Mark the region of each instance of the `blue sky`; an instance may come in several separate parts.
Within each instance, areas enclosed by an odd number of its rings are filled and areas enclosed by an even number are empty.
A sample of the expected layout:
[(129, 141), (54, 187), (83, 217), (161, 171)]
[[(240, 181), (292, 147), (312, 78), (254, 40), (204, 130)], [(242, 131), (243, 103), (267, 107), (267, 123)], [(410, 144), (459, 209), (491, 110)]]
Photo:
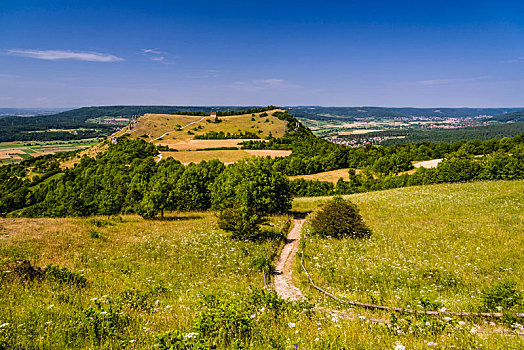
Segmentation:
[(126, 104), (199, 105), (311, 105), (344, 106), (509, 107), (524, 106), (524, 1), (433, 1), (429, 0), (369, 1), (272, 1), (97, 1), (0, 0), (0, 107), (67, 107)]

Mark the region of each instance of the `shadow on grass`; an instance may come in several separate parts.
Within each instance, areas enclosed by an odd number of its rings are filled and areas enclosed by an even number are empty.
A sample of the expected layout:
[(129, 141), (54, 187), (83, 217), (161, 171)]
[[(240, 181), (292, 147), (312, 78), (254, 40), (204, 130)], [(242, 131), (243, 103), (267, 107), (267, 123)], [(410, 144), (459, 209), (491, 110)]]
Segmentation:
[(293, 210), (295, 211), (290, 211), (289, 214), (295, 219), (305, 219), (307, 216), (309, 214), (313, 211), (311, 210), (302, 210), (304, 211), (297, 210)]

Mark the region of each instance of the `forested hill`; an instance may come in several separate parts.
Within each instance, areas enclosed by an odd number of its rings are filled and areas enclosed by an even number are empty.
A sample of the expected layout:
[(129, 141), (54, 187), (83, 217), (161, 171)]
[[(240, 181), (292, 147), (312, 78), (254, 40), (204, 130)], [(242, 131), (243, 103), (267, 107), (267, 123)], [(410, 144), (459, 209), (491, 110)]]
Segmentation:
[(67, 140), (109, 136), (117, 129), (114, 125), (107, 125), (94, 122), (95, 118), (110, 117), (128, 118), (134, 115), (142, 115), (148, 113), (158, 114), (187, 113), (208, 113), (212, 111), (223, 112), (231, 111), (232, 112), (255, 108), (250, 106), (209, 106), (205, 107), (191, 106), (102, 106), (98, 107), (84, 107), (55, 114), (30, 117), (12, 116), (0, 117), (0, 142), (15, 141), (34, 141)]
[(502, 122), (524, 122), (524, 110), (520, 110), (520, 111), (515, 112), (497, 116), (493, 117), (493, 121), (494, 120)]
[(300, 106), (296, 107), (286, 107), (289, 111), (297, 117), (307, 117), (316, 119), (331, 118), (339, 118), (351, 120), (353, 118), (373, 117), (377, 118), (394, 117), (447, 117), (462, 118), (479, 116), (483, 115), (494, 116), (501, 116), (511, 113), (524, 110), (524, 107), (512, 108), (422, 108), (404, 107), (400, 108), (388, 107), (374, 107), (370, 106), (358, 107), (333, 107), (311, 106)]

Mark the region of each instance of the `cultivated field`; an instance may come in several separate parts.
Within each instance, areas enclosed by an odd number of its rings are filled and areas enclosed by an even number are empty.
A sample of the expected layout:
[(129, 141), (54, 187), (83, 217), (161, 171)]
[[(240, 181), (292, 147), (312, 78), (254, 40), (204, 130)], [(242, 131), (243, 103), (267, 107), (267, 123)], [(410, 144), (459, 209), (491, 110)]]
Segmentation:
[(97, 140), (87, 139), (86, 140), (72, 141), (53, 141), (31, 142), (6, 142), (0, 143), (0, 165), (13, 163), (33, 157), (36, 157), (48, 154), (54, 154), (60, 152), (74, 151), (75, 150), (88, 148), (97, 142)]
[[(374, 233), (370, 239), (359, 240), (345, 239), (321, 239), (307, 235), (309, 231), (306, 224), (305, 251), (307, 266), (317, 284), (338, 296), (348, 300), (408, 308), (421, 309), (425, 306), (431, 309), (446, 309), (450, 311), (483, 311), (483, 290), (501, 281), (508, 280), (516, 281), (518, 290), (524, 289), (524, 181), (505, 182), (501, 181), (437, 185), (421, 187), (404, 188), (387, 191), (352, 195), (347, 197), (358, 205), (362, 215)], [(298, 210), (314, 209), (325, 199), (317, 198), (295, 199), (294, 207)], [(318, 302), (325, 302), (324, 298), (315, 291), (308, 288), (310, 296)], [(307, 287), (306, 278), (302, 273), (299, 280), (303, 287)], [(523, 305), (516, 307), (512, 312), (523, 312)]]

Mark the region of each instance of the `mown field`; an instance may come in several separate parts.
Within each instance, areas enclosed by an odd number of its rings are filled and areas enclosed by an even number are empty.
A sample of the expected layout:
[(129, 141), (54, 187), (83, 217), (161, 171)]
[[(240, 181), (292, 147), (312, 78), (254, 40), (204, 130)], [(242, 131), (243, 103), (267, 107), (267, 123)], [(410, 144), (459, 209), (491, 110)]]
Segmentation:
[[(524, 284), (524, 181), (500, 181), (437, 185), (399, 189), (346, 196), (357, 204), (363, 217), (373, 232), (371, 239), (323, 239), (310, 235), (310, 227), (305, 227), (305, 259), (307, 267), (317, 285), (344, 299), (403, 308), (456, 311), (487, 312), (484, 299), (486, 289), (504, 281), (514, 281), (516, 290), (523, 291)], [(311, 210), (327, 198), (304, 198), (295, 200), (294, 206), (296, 210)], [(330, 302), (316, 291), (309, 288), (305, 274), (300, 274), (299, 283), (309, 291), (309, 296), (319, 303)], [(508, 310), (497, 310), (504, 312), (524, 312), (524, 304), (519, 304)]]
[[(257, 156), (261, 157), (269, 156), (273, 158), (276, 157), (284, 157), (289, 155), (292, 151), (282, 150), (243, 150), (240, 149), (236, 150), (220, 150), (186, 151), (172, 152), (166, 151), (162, 152), (162, 157), (165, 158), (171, 157), (179, 161), (184, 164), (195, 163), (217, 159), (227, 164), (236, 162), (242, 159)], [(215, 140), (218, 141), (229, 141), (227, 140)]]

